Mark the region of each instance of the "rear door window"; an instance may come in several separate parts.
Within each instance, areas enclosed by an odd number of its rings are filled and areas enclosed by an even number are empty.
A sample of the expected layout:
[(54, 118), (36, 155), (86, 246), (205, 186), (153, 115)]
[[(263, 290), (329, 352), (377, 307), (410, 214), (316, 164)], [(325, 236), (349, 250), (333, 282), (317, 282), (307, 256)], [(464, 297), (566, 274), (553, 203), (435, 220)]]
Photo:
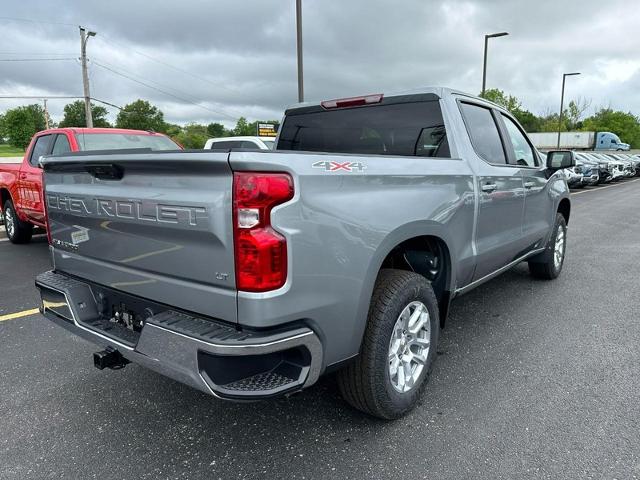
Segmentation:
[(496, 123), (491, 110), (488, 108), (473, 104), (467, 103), (460, 103), (467, 130), (473, 146), (477, 153), (486, 161), (493, 164), (506, 164), (506, 158), (503, 146)]
[(49, 153), (50, 142), (52, 136), (51, 134), (39, 136), (36, 140), (33, 148), (31, 154), (29, 161), (32, 166), (39, 167), (38, 162), (40, 157)]
[(330, 110), (294, 111), (288, 114), (281, 129), (277, 149), (282, 150), (311, 151), (317, 152), (435, 157), (450, 157), (445, 127), (439, 102), (433, 100), (383, 104)]
[(55, 155), (59, 155), (70, 152), (71, 150), (70, 144), (66, 135), (64, 134), (57, 134), (53, 147), (52, 154)]

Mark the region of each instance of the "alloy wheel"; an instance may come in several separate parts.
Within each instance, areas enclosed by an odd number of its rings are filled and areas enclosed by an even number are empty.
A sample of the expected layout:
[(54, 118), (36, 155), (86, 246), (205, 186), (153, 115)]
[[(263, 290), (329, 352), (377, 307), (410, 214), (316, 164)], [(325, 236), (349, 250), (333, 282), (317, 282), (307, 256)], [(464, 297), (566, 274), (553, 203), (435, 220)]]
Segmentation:
[(15, 225), (14, 214), (11, 208), (10, 207), (5, 210), (5, 225), (7, 233), (9, 238), (13, 238), (15, 230)]
[(559, 269), (562, 264), (564, 255), (565, 239), (566, 235), (565, 234), (565, 228), (561, 225), (560, 225), (557, 232), (554, 251), (554, 265), (556, 269)]
[(410, 303), (402, 310), (393, 328), (388, 353), (388, 369), (391, 383), (395, 390), (401, 393), (405, 393), (411, 390), (416, 386), (427, 363), (431, 340), (431, 333), (430, 316), (426, 306), (421, 301), (415, 301)]

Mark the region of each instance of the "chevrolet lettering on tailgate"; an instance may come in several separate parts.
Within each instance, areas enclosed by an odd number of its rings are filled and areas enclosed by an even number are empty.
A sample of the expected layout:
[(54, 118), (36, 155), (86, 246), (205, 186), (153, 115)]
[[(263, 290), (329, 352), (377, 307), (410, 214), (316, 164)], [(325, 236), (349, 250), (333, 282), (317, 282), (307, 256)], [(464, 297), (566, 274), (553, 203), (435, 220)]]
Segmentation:
[(47, 194), (47, 207), (51, 210), (58, 210), (77, 214), (84, 217), (109, 218), (114, 218), (189, 225), (196, 226), (199, 220), (205, 219), (207, 210), (202, 207), (179, 205), (162, 204), (151, 202), (120, 200), (101, 198), (85, 199), (80, 197), (62, 196), (55, 194)]

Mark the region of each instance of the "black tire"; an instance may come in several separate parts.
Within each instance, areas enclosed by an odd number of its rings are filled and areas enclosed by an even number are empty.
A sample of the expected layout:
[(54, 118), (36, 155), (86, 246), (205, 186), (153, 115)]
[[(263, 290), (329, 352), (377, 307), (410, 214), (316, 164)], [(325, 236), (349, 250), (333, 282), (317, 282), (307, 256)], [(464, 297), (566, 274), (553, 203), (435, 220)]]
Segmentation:
[[(375, 417), (389, 420), (399, 418), (415, 407), (428, 380), (436, 354), (440, 326), (438, 304), (430, 283), (423, 277), (415, 273), (401, 270), (381, 270), (375, 285), (368, 316), (368, 321), (361, 347), (360, 355), (350, 364), (338, 372), (338, 385), (344, 399), (355, 408)], [(426, 353), (426, 360), (413, 386), (407, 392), (400, 392), (393, 386), (389, 363), (391, 342), (392, 335), (397, 334), (396, 325), (401, 313), (413, 302), (421, 302), (425, 307), (429, 315), (430, 337), (429, 349)]]
[(33, 225), (20, 220), (17, 215), (12, 200), (7, 200), (4, 205), (3, 210), (5, 218), (5, 229), (8, 239), (15, 244), (22, 244), (30, 242), (33, 234)]
[[(536, 278), (549, 280), (557, 278), (561, 273), (565, 258), (566, 250), (567, 227), (565, 218), (561, 213), (557, 213), (553, 232), (548, 241), (545, 251), (534, 257), (528, 261), (529, 269), (531, 275)], [(562, 243), (561, 254), (560, 262), (555, 262), (555, 254), (556, 244), (560, 232), (562, 232), (564, 240)]]

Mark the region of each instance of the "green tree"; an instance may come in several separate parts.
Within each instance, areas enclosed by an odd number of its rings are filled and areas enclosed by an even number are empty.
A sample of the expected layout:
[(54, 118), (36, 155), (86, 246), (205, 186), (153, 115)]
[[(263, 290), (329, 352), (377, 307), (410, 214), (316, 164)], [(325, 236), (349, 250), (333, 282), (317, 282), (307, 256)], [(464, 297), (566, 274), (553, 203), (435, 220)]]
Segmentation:
[(536, 132), (540, 131), (541, 125), (541, 119), (537, 116), (527, 110), (516, 110), (513, 114), (522, 126), (526, 132)]
[(610, 108), (602, 108), (592, 116), (585, 119), (581, 128), (586, 131), (607, 131), (615, 133), (620, 137), (622, 141), (630, 144), (632, 148), (640, 148), (640, 121), (636, 116), (629, 112), (615, 111)]
[(182, 126), (181, 126), (177, 124), (165, 123), (164, 128), (164, 132), (162, 133), (165, 133), (172, 138), (173, 138), (179, 135), (182, 131)]
[[(559, 116), (556, 112), (545, 116), (540, 119), (540, 126), (539, 131), (544, 132), (557, 132), (559, 129)], [(569, 121), (567, 116), (563, 114), (563, 119), (562, 124), (560, 127), (560, 131), (569, 131)]]
[(490, 89), (481, 94), (480, 96), (501, 106), (513, 114), (524, 129), (528, 132), (532, 132), (539, 131), (541, 123), (541, 119), (529, 111), (522, 108), (522, 103), (517, 97), (505, 94), (506, 93), (499, 89)]
[(517, 110), (520, 110), (522, 107), (521, 101), (514, 96), (505, 94), (505, 92), (499, 89), (495, 88), (493, 89), (485, 90), (484, 94), (480, 94), (481, 97), (492, 102), (497, 104), (501, 106), (512, 113)]
[(185, 148), (190, 149), (202, 149), (209, 137), (207, 126), (195, 123), (191, 123), (184, 126), (178, 134), (171, 137)]
[(240, 117), (238, 120), (236, 125), (233, 131), (233, 135), (238, 136), (249, 136), (256, 135), (256, 131), (254, 126), (252, 124), (248, 123), (246, 117)]
[(4, 114), (0, 123), (0, 136), (7, 138), (9, 144), (22, 149), (26, 148), (35, 133), (45, 129), (45, 113), (42, 107), (38, 104), (27, 105), (8, 110)]
[(220, 137), (229, 136), (229, 132), (225, 128), (223, 124), (219, 123), (211, 123), (206, 126), (207, 135), (212, 138), (216, 138)]
[(144, 100), (139, 99), (129, 104), (124, 106), (122, 110), (118, 113), (116, 121), (116, 127), (134, 129), (155, 131), (156, 132), (165, 132), (167, 126), (164, 121), (164, 116), (161, 110), (157, 107)]
[[(64, 106), (64, 116), (62, 121), (60, 122), (59, 127), (86, 127), (85, 105), (83, 100), (77, 100)], [(94, 127), (112, 127), (106, 118), (108, 112), (105, 107), (96, 105), (91, 102), (91, 108)]]

